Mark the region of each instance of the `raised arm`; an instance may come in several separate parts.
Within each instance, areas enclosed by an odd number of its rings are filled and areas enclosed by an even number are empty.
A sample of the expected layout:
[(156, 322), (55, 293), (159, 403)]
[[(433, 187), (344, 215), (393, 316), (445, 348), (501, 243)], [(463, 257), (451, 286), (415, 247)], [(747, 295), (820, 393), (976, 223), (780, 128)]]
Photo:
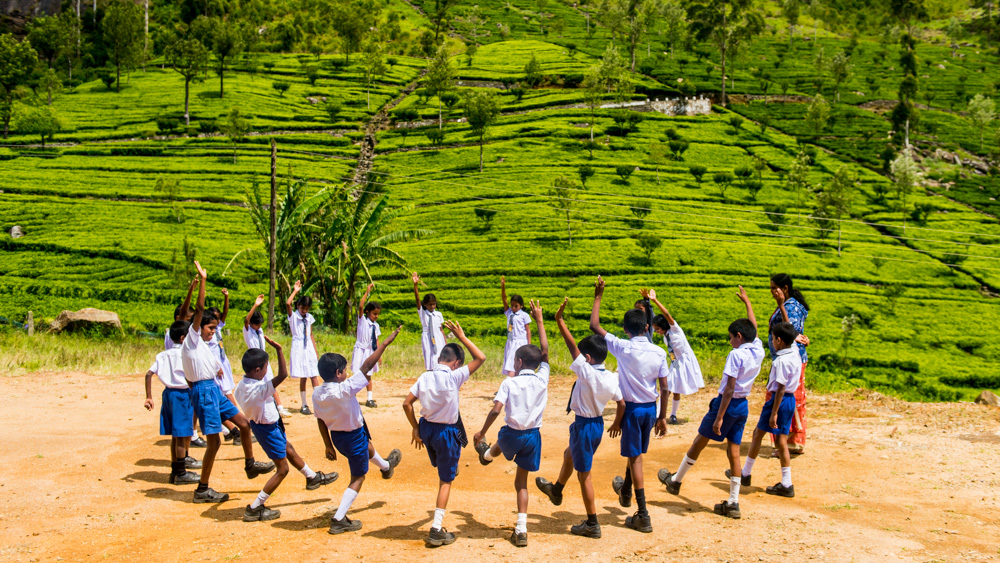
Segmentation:
[(657, 307), (664, 316), (668, 322), (668, 324), (672, 326), (676, 324), (673, 318), (667, 309), (657, 298), (655, 290), (650, 289), (648, 296), (651, 302), (657, 306)]
[(265, 341), (275, 350), (278, 361), (278, 373), (272, 380), (272, 385), (276, 387), (287, 378), (288, 372), (287, 363), (283, 354), (283, 349), (281, 345), (270, 338), (265, 333), (264, 337)]
[(188, 291), (184, 300), (181, 307), (180, 313), (180, 317), (175, 317), (175, 321), (178, 320), (184, 320), (186, 317), (190, 309), (192, 295), (194, 290), (199, 281), (199, 277), (197, 275), (190, 283)]
[(506, 293), (505, 276), (501, 276), (501, 296), (504, 313), (509, 309), (508, 299)]
[(563, 302), (559, 307), (555, 315), (555, 319), (559, 330), (570, 353), (571, 360), (575, 360), (580, 354), (580, 353), (575, 340), (572, 334), (568, 328), (563, 318), (564, 310), (568, 302), (569, 298), (565, 297)]
[(297, 280), (294, 285), (292, 292), (286, 301), (286, 311), (289, 318), (293, 313), (293, 304), (296, 298), (302, 287), (302, 283), (301, 280)]
[(254, 303), (244, 319), (244, 329), (249, 328), (250, 324), (250, 319), (255, 311), (262, 305), (265, 299), (263, 294), (257, 296)]
[(605, 284), (604, 280), (599, 275), (595, 284), (594, 300), (590, 320), (590, 329), (595, 333), (604, 338), (608, 332), (600, 326), (600, 310)]
[(220, 323), (225, 323), (228, 316), (229, 308), (229, 292), (227, 288), (222, 288), (221, 291), (224, 297), (223, 309), (221, 313)]
[(380, 341), (375, 351), (365, 360), (360, 368), (360, 372), (365, 375), (368, 379), (371, 379), (368, 373), (376, 364), (378, 362), (386, 348), (390, 345), (399, 334), (401, 328), (401, 324), (386, 338)]
[(420, 279), (417, 272), (413, 272), (411, 278), (413, 282), (413, 289), (416, 305), (418, 312), (422, 309), (422, 306), (419, 294), (419, 287)]
[(747, 314), (748, 321), (749, 319), (754, 326), (756, 329), (758, 326), (757, 322), (751, 302), (748, 295), (743, 287), (739, 286), (738, 298), (745, 303)]
[(196, 330), (200, 329), (201, 325), (201, 321), (203, 317), (205, 309), (205, 298), (207, 275), (206, 270), (202, 267), (198, 261), (193, 261), (199, 276), (199, 287), (195, 312), (191, 320), (192, 326), (197, 327)]
[(470, 376), (483, 365), (486, 359), (485, 354), (472, 342), (467, 338), (458, 322), (454, 321), (447, 321), (442, 325), (453, 333), (462, 345), (468, 349), (473, 359), (468, 365)]
[(548, 350), (549, 352), (546, 330), (545, 332), (543, 321), (543, 312), (539, 301), (534, 300), (530, 300), (529, 305), (532, 316), (537, 324), (539, 335), (539, 346), (541, 350), (542, 362), (548, 363)]
[(369, 283), (361, 300), (358, 308), (357, 315), (357, 319), (363, 316), (365, 307), (370, 296), (371, 292), (374, 287), (374, 283)]
[(783, 322), (790, 322), (788, 314), (785, 306), (786, 298), (782, 289), (776, 288), (772, 291), (772, 295), (775, 300)]

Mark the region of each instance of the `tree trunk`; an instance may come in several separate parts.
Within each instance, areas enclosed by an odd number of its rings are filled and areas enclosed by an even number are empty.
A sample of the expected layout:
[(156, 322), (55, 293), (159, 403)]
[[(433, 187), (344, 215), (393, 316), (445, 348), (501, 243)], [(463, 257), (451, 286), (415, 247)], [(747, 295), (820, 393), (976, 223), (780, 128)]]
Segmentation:
[(484, 148), (483, 147), (484, 135), (481, 135), (479, 144), (480, 146), (480, 163), (479, 170), (481, 174), (483, 171), (483, 152)]
[[(594, 120), (596, 117), (593, 111), (592, 112), (592, 117), (590, 121), (590, 141), (592, 142), (594, 141), (593, 130)], [(591, 159), (592, 157), (592, 151), (591, 153)]]
[(439, 100), (439, 130), (443, 129), (442, 105), (442, 103), (440, 97), (440, 93), (438, 96)]
[(721, 48), (722, 85), (721, 99), (723, 107), (726, 107), (726, 58), (728, 43), (725, 33), (727, 26), (727, 15), (725, 2), (722, 6), (723, 14), (723, 28), (724, 32)]
[(50, 87), (48, 90), (47, 88), (47, 105), (51, 107), (52, 99), (52, 91)]
[(145, 22), (144, 41), (144, 47), (145, 53), (148, 57), (149, 45), (149, 0), (145, 0), (145, 11), (144, 18)]
[(272, 137), (271, 144), (271, 164), (270, 187), (269, 224), (270, 227), (268, 244), (269, 248), (269, 291), (268, 314), (267, 328), (270, 332), (273, 328), (276, 291), (276, 213), (277, 202), (276, 171), (276, 143)]
[(120, 64), (116, 64), (116, 93), (121, 91), (120, 90)]
[(370, 111), (370, 83), (368, 84), (367, 93), (367, 107)]
[(188, 126), (190, 125), (189, 112), (189, 85), (191, 79), (186, 77), (185, 84), (185, 96), (184, 109), (185, 125)]

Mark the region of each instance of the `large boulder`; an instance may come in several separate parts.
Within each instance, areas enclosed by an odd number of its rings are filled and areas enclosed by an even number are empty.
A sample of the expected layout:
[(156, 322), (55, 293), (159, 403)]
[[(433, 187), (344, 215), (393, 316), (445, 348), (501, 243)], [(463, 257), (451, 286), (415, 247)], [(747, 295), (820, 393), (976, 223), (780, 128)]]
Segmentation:
[(995, 407), (1000, 406), (1000, 402), (995, 394), (987, 390), (983, 390), (975, 400), (975, 403), (985, 405), (991, 406)]
[(51, 324), (50, 331), (56, 333), (95, 329), (102, 332), (122, 331), (121, 323), (117, 313), (93, 308), (85, 308), (75, 312), (69, 311), (62, 311), (59, 315)]

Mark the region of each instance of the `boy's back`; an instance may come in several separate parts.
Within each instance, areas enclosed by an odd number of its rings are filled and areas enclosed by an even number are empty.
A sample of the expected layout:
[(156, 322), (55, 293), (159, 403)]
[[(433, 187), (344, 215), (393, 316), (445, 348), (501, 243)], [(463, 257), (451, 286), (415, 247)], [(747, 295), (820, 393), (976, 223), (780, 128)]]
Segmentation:
[(356, 394), (368, 385), (368, 380), (364, 374), (358, 373), (341, 382), (328, 381), (315, 388), (313, 396), (315, 416), (326, 423), (330, 431), (348, 432), (363, 427), (363, 418), (359, 403), (356, 398)]
[(542, 423), (542, 417), (547, 401), (547, 389), (550, 369), (548, 363), (542, 362), (536, 370), (522, 369), (520, 373), (513, 377), (509, 377), (502, 382), (494, 400), (504, 404), (506, 425), (517, 430), (526, 430), (540, 427)]
[(638, 336), (626, 341), (607, 332), (605, 338), (609, 352), (618, 359), (619, 378), (622, 395), (625, 401), (636, 403), (650, 403), (657, 400), (656, 380), (667, 377), (669, 364), (665, 350), (651, 342), (644, 336)]
[(619, 381), (619, 373), (604, 369), (604, 364), (594, 365), (587, 363), (585, 356), (581, 354), (573, 362), (569, 368), (579, 376), (572, 389), (569, 406), (572, 411), (585, 418), (594, 418), (602, 416), (605, 407), (609, 401), (623, 399)]
[(756, 337), (753, 342), (743, 344), (731, 351), (727, 357), (719, 390), (720, 394), (724, 392), (727, 384), (727, 378), (736, 378), (736, 384), (733, 397), (738, 399), (749, 397), (753, 383), (760, 371), (764, 356), (762, 341)]
[(434, 370), (423, 373), (409, 391), (420, 401), (422, 417), (431, 422), (442, 424), (455, 424), (459, 416), (460, 387), (470, 378), (470, 371), (468, 366), (464, 366), (456, 370), (451, 370), (446, 366), (438, 364)]
[(269, 379), (256, 380), (249, 377), (243, 377), (234, 390), (234, 396), (245, 415), (249, 420), (259, 424), (272, 424), (278, 422), (280, 416), (274, 401), (275, 388)]
[(158, 378), (167, 388), (182, 389), (188, 389), (188, 385), (186, 380), (181, 353), (181, 345), (175, 344), (169, 349), (158, 353), (154, 362), (149, 370), (157, 374)]

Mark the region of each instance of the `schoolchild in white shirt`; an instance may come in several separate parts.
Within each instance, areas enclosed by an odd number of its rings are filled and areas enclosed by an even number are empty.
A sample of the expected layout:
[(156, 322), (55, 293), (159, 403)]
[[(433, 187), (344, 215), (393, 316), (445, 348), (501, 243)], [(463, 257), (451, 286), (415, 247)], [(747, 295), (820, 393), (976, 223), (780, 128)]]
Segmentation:
[[(195, 288), (198, 284), (198, 277), (196, 276), (191, 282), (185, 298), (181, 305), (177, 306), (174, 311), (174, 322), (179, 321), (185, 321), (190, 322), (193, 312), (190, 308), (191, 299)], [(170, 327), (168, 327), (164, 336), (164, 349), (169, 350), (173, 348), (175, 344), (170, 335)]]
[[(221, 311), (215, 306), (206, 308), (207, 314), (214, 315), (219, 321), (218, 325), (213, 337), (208, 343), (213, 354), (218, 358), (221, 371), (217, 376), (215, 381), (223, 395), (235, 406), (239, 408), (233, 395), (233, 391), (236, 385), (233, 376), (232, 367), (222, 342), (222, 331), (226, 325), (229, 308), (229, 297), (228, 290), (224, 288), (220, 290), (224, 297), (224, 305)], [(233, 445), (241, 446), (241, 437), (234, 424), (228, 421), (223, 421), (223, 428), (222, 432), (224, 440), (232, 440)]]
[(575, 469), (578, 473), (587, 519), (583, 522), (570, 528), (572, 534), (592, 538), (601, 538), (601, 530), (597, 517), (596, 501), (591, 475), (593, 457), (601, 442), (604, 429), (603, 411), (609, 401), (616, 402), (616, 416), (608, 432), (611, 438), (619, 437), (626, 406), (621, 392), (617, 373), (605, 369), (604, 362), (607, 356), (606, 340), (593, 333), (576, 343), (563, 318), (564, 309), (568, 301), (568, 296), (560, 306), (555, 316), (558, 327), (573, 360), (570, 368), (578, 376), (573, 385), (566, 411), (575, 413), (575, 419), (569, 430), (569, 447), (564, 451), (563, 462), (557, 481), (553, 484), (541, 477), (536, 478), (536, 486), (557, 506), (562, 502), (564, 487)]
[(509, 304), (507, 299), (505, 277), (501, 276), (501, 298), (506, 321), (507, 335), (502, 366), (502, 375), (517, 375), (514, 366), (516, 352), (524, 345), (530, 344), (531, 340), (530, 324), (532, 319), (524, 310), (523, 298), (517, 294), (511, 296)]
[(331, 519), (329, 534), (335, 534), (361, 530), (362, 522), (347, 517), (347, 513), (357, 497), (369, 468), (369, 462), (374, 463), (379, 469), (384, 480), (391, 478), (401, 459), (401, 452), (394, 448), (384, 460), (377, 452), (371, 442), (371, 435), (364, 420), (356, 395), (371, 379), (370, 371), (399, 333), (399, 327), (380, 343), (376, 349), (351, 376), (347, 378), (347, 360), (340, 354), (326, 353), (319, 360), (318, 368), (324, 383), (313, 391), (313, 400), (316, 416), (328, 459), (335, 460), (337, 450), (347, 458), (351, 474), (351, 481), (344, 493), (337, 511)]
[(692, 395), (705, 386), (700, 366), (689, 344), (684, 332), (665, 306), (657, 299), (655, 290), (649, 290), (648, 294), (651, 301), (662, 313), (653, 318), (653, 328), (656, 333), (662, 336), (668, 348), (668, 354), (673, 356), (669, 367), (668, 390), (672, 395), (671, 412), (669, 418), (669, 424), (677, 424), (677, 414), (681, 395)]
[(425, 367), (427, 371), (433, 370), (438, 363), (438, 356), (446, 343), (444, 334), (441, 329), (444, 323), (443, 314), (439, 311), (436, 296), (432, 293), (425, 294), (422, 300), (419, 294), (419, 288), (420, 278), (415, 271), (412, 275), (414, 294), (421, 324), (421, 341)]
[(727, 441), (727, 454), (730, 464), (730, 498), (714, 506), (716, 514), (736, 519), (741, 517), (739, 505), (740, 480), (740, 447), (744, 428), (748, 415), (748, 397), (751, 393), (753, 382), (759, 373), (764, 356), (762, 341), (757, 336), (757, 324), (750, 299), (741, 285), (737, 294), (746, 307), (746, 317), (738, 319), (731, 323), (728, 329), (730, 343), (733, 348), (728, 355), (724, 369), (718, 396), (711, 401), (708, 413), (703, 418), (696, 437), (675, 474), (661, 468), (658, 474), (659, 479), (671, 494), (677, 495), (687, 471), (694, 465), (700, 454), (710, 441)]
[[(248, 349), (254, 349), (265, 350), (265, 340), (262, 328), (264, 320), (259, 308), (263, 303), (265, 299), (264, 295), (258, 295), (250, 310), (244, 320), (244, 324), (243, 335), (245, 343)], [(290, 417), (290, 412), (283, 405), (279, 394), (276, 389), (273, 398), (279, 414), (283, 417)], [(266, 379), (273, 379), (273, 371), (268, 363)]]
[[(508, 461), (513, 460), (517, 466), (515, 477), (515, 487), (517, 495), (517, 520), (509, 541), (516, 547), (527, 547), (527, 541), (528, 473), (539, 469), (541, 446), (540, 429), (542, 422), (542, 416), (547, 403), (547, 391), (550, 369), (548, 362), (548, 343), (542, 320), (542, 310), (538, 302), (530, 301), (529, 306), (538, 328), (540, 348), (530, 344), (522, 345), (516, 352), (513, 366), (515, 375), (503, 381), (494, 399), (494, 406), (489, 413), (480, 431), (475, 434), (474, 441), (481, 464), (486, 465), (502, 453)], [(501, 411), (505, 411), (505, 424), (500, 430), (496, 441), (491, 447), (483, 438)]]
[[(461, 346), (455, 343), (446, 344), (441, 350), (434, 368), (423, 373), (412, 387), (403, 403), (403, 409), (412, 428), (412, 443), (419, 449), (425, 446), (432, 466), (437, 468), (440, 481), (433, 521), (425, 544), (429, 547), (448, 545), (455, 541), (455, 536), (442, 527), (452, 484), (457, 475), (461, 451), (468, 443), (466, 431), (460, 415), (459, 403), (461, 387), (485, 361), (485, 356), (465, 335), (460, 324), (446, 321), (445, 325), (469, 351), (474, 359), (465, 367), (465, 352)], [(419, 424), (414, 413), (414, 404), (417, 400), (421, 404), (421, 417)]]
[(288, 317), (289, 328), (292, 338), (290, 350), (290, 376), (299, 380), (299, 388), (301, 404), (300, 413), (304, 415), (312, 415), (306, 399), (306, 380), (311, 381), (314, 390), (320, 384), (317, 349), (314, 333), (312, 329), (315, 319), (309, 312), (312, 305), (312, 298), (308, 296), (298, 296), (303, 283), (299, 280), (294, 283), (293, 291), (286, 301), (286, 310)]
[(276, 464), (277, 471), (266, 483), (254, 501), (245, 508), (243, 518), (245, 522), (274, 520), (280, 516), (280, 511), (268, 508), (264, 505), (289, 472), (289, 461), (306, 479), (306, 490), (313, 490), (333, 482), (339, 477), (336, 472), (326, 473), (313, 471), (303, 460), (286, 437), (284, 426), (273, 399), (276, 387), (288, 377), (288, 371), (282, 347), (271, 339), (264, 337), (266, 342), (274, 348), (278, 361), (278, 375), (272, 379), (267, 377), (269, 366), (269, 357), (266, 351), (251, 347), (244, 354), (241, 361), (245, 374), (235, 389), (234, 395), (249, 421), (250, 427), (264, 453)]
[[(358, 373), (366, 359), (378, 348), (378, 339), (382, 332), (377, 321), (381, 311), (380, 303), (368, 300), (375, 284), (371, 283), (367, 286), (366, 291), (359, 304), (356, 334), (356, 342), (353, 350), (351, 368), (352, 373)], [(377, 404), (373, 397), (373, 384), (370, 379), (366, 388), (367, 394), (365, 406), (369, 408), (376, 408)], [(370, 370), (372, 374), (379, 372), (379, 366), (377, 362)]]

